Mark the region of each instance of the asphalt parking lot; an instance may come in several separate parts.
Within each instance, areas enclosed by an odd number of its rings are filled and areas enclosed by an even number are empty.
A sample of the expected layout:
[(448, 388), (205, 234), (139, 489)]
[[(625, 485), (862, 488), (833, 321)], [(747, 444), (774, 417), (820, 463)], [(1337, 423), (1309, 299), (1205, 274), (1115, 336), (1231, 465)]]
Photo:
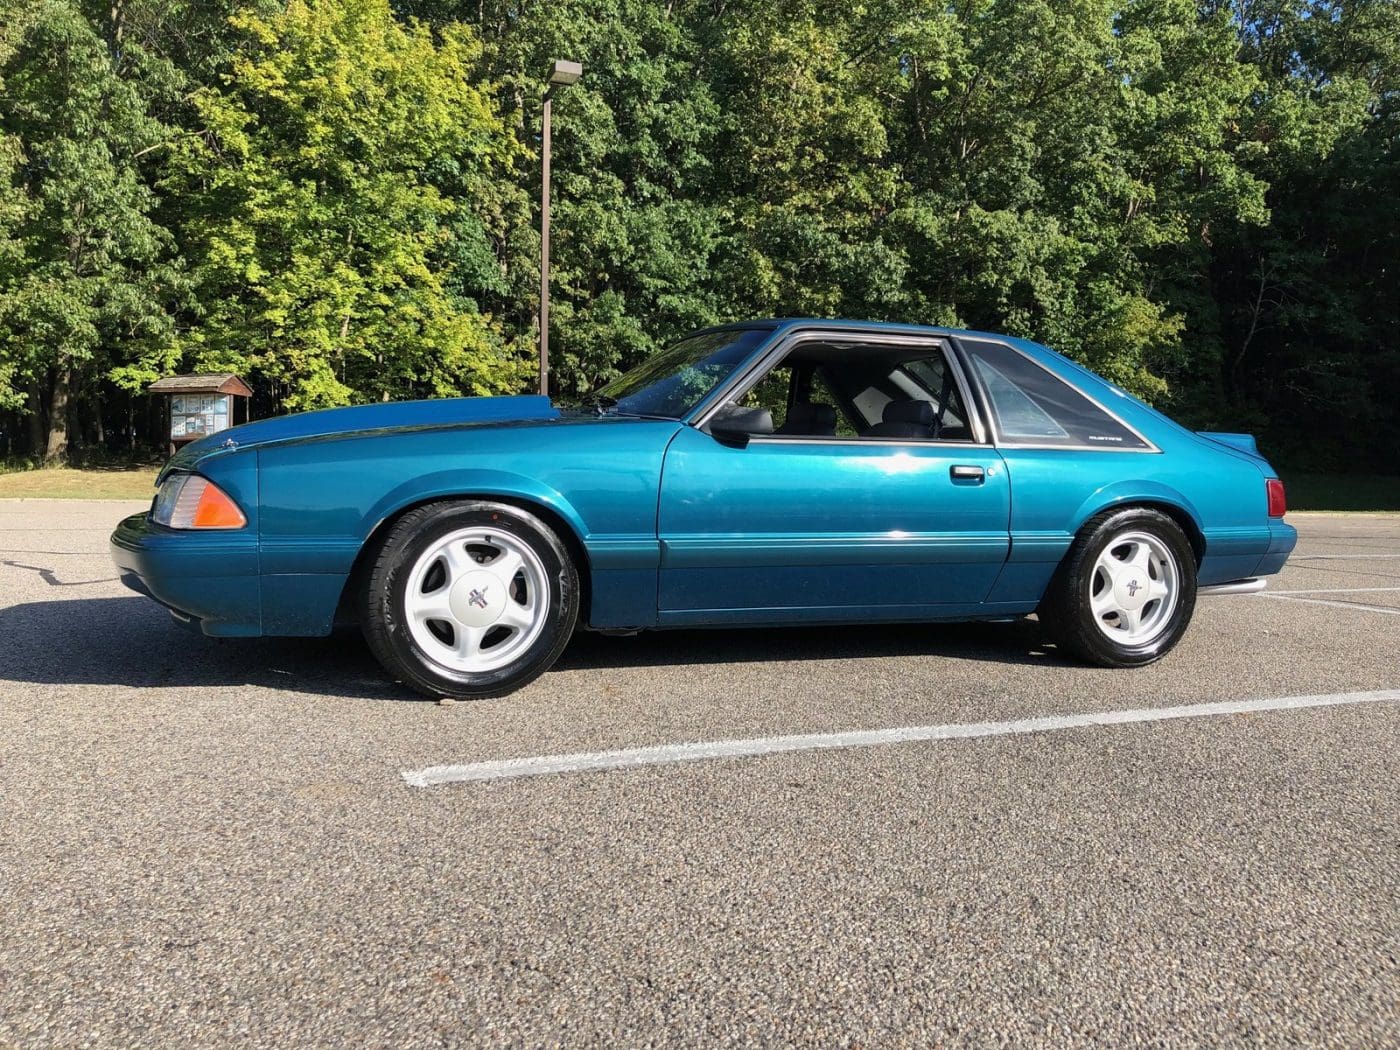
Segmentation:
[[(106, 535), (131, 504), (0, 500), (0, 1045), (608, 1043), (1021, 1041), (1395, 1045), (1400, 1036), (1400, 699), (1400, 622), (1400, 517), (1298, 515), (1299, 551), (1265, 596), (1202, 598), (1186, 641), (1162, 664), (1125, 673), (1073, 666), (1041, 646), (1034, 624), (578, 636), (555, 671), (512, 698), (446, 707), (415, 699), (385, 680), (357, 638), (216, 642), (180, 631), (157, 606), (120, 588), (106, 553)], [(1035, 732), (850, 747), (417, 787), (403, 776), (438, 766), (698, 742), (1063, 717), (1067, 725)], [(1366, 702), (1110, 725), (1074, 725), (1078, 715), (1362, 691)]]

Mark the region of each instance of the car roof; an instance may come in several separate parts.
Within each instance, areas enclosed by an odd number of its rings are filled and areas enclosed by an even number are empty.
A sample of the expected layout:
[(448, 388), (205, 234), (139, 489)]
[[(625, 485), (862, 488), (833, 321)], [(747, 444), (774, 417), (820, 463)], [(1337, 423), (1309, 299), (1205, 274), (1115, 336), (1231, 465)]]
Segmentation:
[(1003, 334), (984, 332), (974, 330), (896, 322), (809, 317), (784, 317), (746, 320), (708, 327), (695, 333), (732, 330), (778, 330), (791, 331), (809, 328), (829, 330), (836, 329), (867, 332), (887, 332), (893, 334), (908, 334), (981, 337), (1002, 340), (1010, 340), (1015, 338)]

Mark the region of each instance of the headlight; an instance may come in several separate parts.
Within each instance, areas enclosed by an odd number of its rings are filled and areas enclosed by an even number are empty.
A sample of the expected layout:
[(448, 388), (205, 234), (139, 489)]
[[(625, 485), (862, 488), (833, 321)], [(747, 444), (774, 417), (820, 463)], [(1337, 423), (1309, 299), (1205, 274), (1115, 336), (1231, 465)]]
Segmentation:
[(167, 478), (160, 488), (152, 512), (152, 520), (157, 524), (176, 529), (235, 529), (244, 527), (247, 523), (246, 517), (234, 501), (216, 485), (205, 478), (192, 474), (177, 474)]

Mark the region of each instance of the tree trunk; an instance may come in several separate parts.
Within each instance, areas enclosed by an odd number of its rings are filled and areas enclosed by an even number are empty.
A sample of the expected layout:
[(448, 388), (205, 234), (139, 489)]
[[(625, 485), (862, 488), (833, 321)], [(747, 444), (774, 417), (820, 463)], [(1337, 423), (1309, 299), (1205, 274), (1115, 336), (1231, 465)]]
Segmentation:
[(113, 0), (110, 6), (109, 15), (109, 52), (114, 70), (120, 66), (122, 55), (122, 48), (125, 32), (125, 0)]
[(68, 440), (68, 408), (71, 383), (71, 372), (66, 368), (60, 368), (55, 371), (50, 405), (48, 434), (44, 457), (45, 464), (54, 464), (66, 460)]
[(43, 401), (40, 386), (37, 382), (29, 391), (26, 415), (28, 453), (37, 458), (42, 456), (45, 444)]

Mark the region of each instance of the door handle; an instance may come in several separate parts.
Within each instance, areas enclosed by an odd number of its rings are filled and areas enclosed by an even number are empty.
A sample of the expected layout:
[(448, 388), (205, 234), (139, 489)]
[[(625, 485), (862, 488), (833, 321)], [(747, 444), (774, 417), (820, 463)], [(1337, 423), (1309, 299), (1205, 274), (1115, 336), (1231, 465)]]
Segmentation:
[(985, 479), (985, 472), (983, 467), (975, 465), (952, 465), (950, 469), (950, 476), (955, 481), (974, 481), (980, 483)]

